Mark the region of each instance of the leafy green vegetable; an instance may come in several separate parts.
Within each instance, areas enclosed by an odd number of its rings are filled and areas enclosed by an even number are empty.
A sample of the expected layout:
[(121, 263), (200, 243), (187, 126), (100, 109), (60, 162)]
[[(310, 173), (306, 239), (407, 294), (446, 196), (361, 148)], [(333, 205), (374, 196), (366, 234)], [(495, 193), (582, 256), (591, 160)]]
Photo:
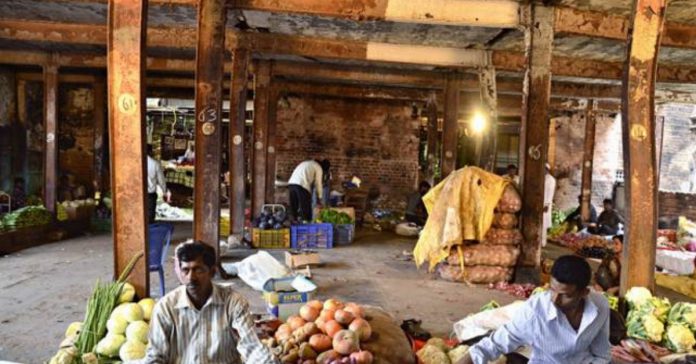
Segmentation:
[(495, 309), (500, 307), (500, 306), (495, 300), (491, 300), (490, 302), (485, 305), (481, 307), (480, 312), (491, 310)]
[(26, 206), (5, 215), (3, 217), (2, 225), (6, 228), (21, 228), (33, 226), (44, 225), (50, 223), (52, 219), (52, 215), (42, 206)]
[(323, 223), (330, 223), (336, 225), (347, 224), (351, 224), (354, 222), (349, 215), (343, 212), (339, 212), (335, 210), (329, 209), (322, 209), (319, 214), (318, 219), (317, 217), (316, 222)]

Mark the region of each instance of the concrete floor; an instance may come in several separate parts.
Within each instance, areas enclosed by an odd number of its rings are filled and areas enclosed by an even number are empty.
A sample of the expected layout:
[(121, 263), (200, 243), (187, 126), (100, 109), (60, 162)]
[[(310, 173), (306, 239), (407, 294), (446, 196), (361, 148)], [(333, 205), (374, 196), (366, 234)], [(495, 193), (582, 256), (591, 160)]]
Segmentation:
[[(0, 258), (0, 359), (25, 363), (41, 363), (56, 351), (68, 323), (82, 320), (86, 302), (97, 279), (110, 280), (113, 268), (111, 235), (104, 234), (73, 239), (29, 249)], [(416, 318), (423, 321), (423, 327), (436, 335), (449, 336), (454, 323), (493, 299), (502, 304), (512, 302), (516, 298), (501, 292), (438, 280), (424, 270), (417, 271), (413, 262), (404, 257), (403, 252), (412, 250), (416, 240), (402, 238), (392, 234), (360, 231), (353, 245), (320, 252), (322, 259), (327, 264), (313, 270), (313, 279), (319, 286), (318, 295), (321, 299), (336, 297), (343, 300), (379, 306), (392, 313), (397, 320)], [(263, 313), (265, 309), (260, 295), (238, 279), (232, 279), (232, 283), (250, 300), (254, 312)], [(174, 240), (178, 242), (192, 235), (190, 224), (177, 224)], [(169, 290), (177, 285), (173, 272), (173, 266), (169, 264), (166, 270), (166, 285)], [(159, 280), (154, 273), (151, 277), (152, 296), (159, 296)], [(282, 261), (283, 251), (272, 252)]]

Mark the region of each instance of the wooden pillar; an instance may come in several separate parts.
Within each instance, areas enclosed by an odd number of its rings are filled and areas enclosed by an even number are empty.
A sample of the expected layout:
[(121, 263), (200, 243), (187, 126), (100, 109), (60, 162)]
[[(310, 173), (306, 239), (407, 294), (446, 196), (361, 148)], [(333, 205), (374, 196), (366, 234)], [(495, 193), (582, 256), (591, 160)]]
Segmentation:
[(106, 106), (106, 86), (105, 81), (101, 80), (93, 84), (94, 98), (94, 155), (94, 181), (93, 181), (95, 192), (103, 192), (105, 188), (104, 177), (104, 142), (106, 122), (105, 118)]
[(522, 173), (522, 229), (524, 240), (517, 281), (538, 281), (539, 271), (543, 233), (543, 223), (545, 167), (548, 147), (549, 127), (549, 117), (548, 112), (550, 100), (551, 76), (551, 58), (553, 38), (554, 8), (535, 4), (531, 5), (531, 23), (525, 33), (526, 55), (526, 68), (523, 93), (523, 103), (521, 133), (521, 148), (520, 161)]
[(597, 101), (592, 101), (592, 108), (585, 113), (585, 130), (584, 147), (582, 168), (581, 191), (581, 217), (583, 222), (589, 221), (591, 217), (591, 211), (590, 207), (591, 203), (592, 189), (593, 162), (595, 143), (596, 119), (597, 115), (596, 111)]
[[(145, 149), (145, 101), (144, 83), (147, 5), (146, 0), (113, 0), (108, 2), (107, 49), (108, 98), (111, 175), (113, 207), (114, 271), (116, 277), (122, 272), (132, 257), (141, 252), (147, 257), (148, 243), (146, 212), (146, 179), (147, 175)], [(147, 259), (140, 259), (129, 279), (140, 297), (149, 297), (149, 275), (147, 267)]]
[(221, 147), (222, 93), (224, 54), (226, 11), (224, 0), (200, 0), (198, 6), (198, 40), (196, 54), (196, 73), (195, 106), (196, 113), (195, 148), (194, 223), (194, 239), (201, 241), (214, 247), (217, 251), (219, 247), (219, 219)]
[(452, 73), (447, 76), (445, 87), (445, 94), (444, 117), (441, 152), (440, 159), (441, 179), (446, 178), (449, 174), (455, 170), (456, 166), (457, 146), (458, 138), (458, 115), (460, 100), (461, 79), (458, 74)]
[(657, 193), (654, 93), (657, 67), (657, 61), (666, 5), (664, 0), (635, 0), (632, 20), (628, 34), (628, 56), (624, 69), (622, 104), (622, 122), (624, 169), (626, 176), (626, 242), (623, 259), (621, 279), (621, 291), (625, 292), (629, 287), (640, 286), (654, 289), (654, 274), (658, 202)]
[(271, 64), (267, 61), (260, 61), (256, 70), (255, 79), (253, 136), (252, 165), (252, 216), (258, 216), (265, 201), (266, 187), (267, 157), (268, 129), (268, 107), (269, 89), (271, 70)]
[(557, 122), (556, 118), (550, 118), (549, 121), (548, 131), (549, 129), (548, 143), (547, 162), (552, 166), (556, 165), (555, 164), (557, 152), (557, 132), (556, 130), (557, 126)]
[(479, 72), (480, 92), (482, 104), (488, 115), (488, 127), (485, 134), (482, 153), (479, 165), (488, 171), (494, 171), (496, 162), (497, 144), (497, 92), (496, 73), (495, 68), (491, 66), (480, 68)]
[(230, 213), (231, 235), (240, 239), (244, 231), (245, 215), (245, 188), (246, 174), (244, 148), (247, 92), (248, 74), (248, 65), (251, 53), (245, 49), (234, 49), (233, 54), (233, 64), (230, 91), (230, 114), (229, 143), (230, 189), (229, 193), (230, 199)]
[(270, 88), (268, 102), (268, 127), (267, 150), (266, 183), (266, 189), (265, 200), (269, 203), (275, 203), (275, 190), (276, 168), (276, 157), (277, 143), (276, 139), (277, 121), (277, 105), (280, 93), (277, 89), (271, 86)]
[(439, 138), (438, 129), (438, 108), (435, 94), (433, 93), (429, 99), (426, 106), (428, 122), (427, 127), (427, 154), (428, 170), (427, 177), (434, 183), (437, 178), (436, 173), (438, 162), (438, 142)]
[(44, 126), (45, 138), (43, 170), (43, 198), (46, 209), (55, 214), (56, 204), (57, 164), (57, 105), (58, 83), (58, 66), (56, 60), (56, 56), (54, 53), (48, 63), (43, 66), (44, 106)]

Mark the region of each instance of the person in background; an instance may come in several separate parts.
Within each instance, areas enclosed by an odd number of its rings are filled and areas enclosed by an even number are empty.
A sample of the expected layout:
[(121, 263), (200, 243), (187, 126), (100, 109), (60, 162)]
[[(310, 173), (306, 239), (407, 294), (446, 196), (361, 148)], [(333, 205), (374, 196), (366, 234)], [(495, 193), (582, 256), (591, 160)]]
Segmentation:
[(542, 234), (541, 239), (542, 246), (545, 246), (547, 242), (547, 231), (552, 225), (552, 220), (553, 200), (555, 192), (556, 186), (556, 180), (551, 174), (551, 168), (549, 163), (545, 163), (544, 197), (543, 218)]
[(414, 192), (408, 197), (405, 215), (405, 220), (413, 223), (419, 226), (424, 226), (428, 216), (428, 214), (422, 199), (432, 186), (426, 181), (422, 181), (419, 185), (418, 191)]
[(592, 273), (590, 266), (584, 259), (578, 256), (566, 255), (557, 259), (551, 271), (550, 290), (530, 297), (519, 309), (510, 322), (499, 328), (489, 337), (485, 338), (471, 347), (469, 351), (457, 364), (483, 364), (496, 359), (501, 355), (510, 353), (522, 346), (529, 346), (533, 349), (529, 364), (555, 363), (572, 364), (610, 364), (611, 358), (609, 335), (610, 331), (610, 309), (606, 298), (588, 287), (591, 281)]
[(582, 197), (580, 194), (578, 197), (578, 207), (570, 214), (566, 218), (564, 222), (572, 223), (576, 226), (578, 230), (581, 230), (588, 225), (592, 224), (596, 224), (597, 220), (597, 213), (595, 208), (591, 202), (591, 200), (589, 205), (590, 207), (590, 217), (589, 221), (583, 222), (581, 216), (581, 211)]
[(178, 276), (183, 285), (170, 292), (157, 302), (152, 314), (149, 335), (149, 343), (145, 358), (140, 362), (148, 364), (181, 363), (231, 363), (278, 364), (268, 347), (263, 344), (257, 336), (247, 300), (240, 294), (228, 286), (223, 286), (213, 283), (212, 279), (216, 272), (216, 251), (209, 245), (198, 241), (179, 245), (175, 253)]
[(70, 179), (70, 178), (67, 174), (63, 174), (59, 179), (58, 188), (58, 201), (60, 202), (67, 201), (71, 201), (75, 199), (73, 191), (73, 184)]
[(16, 177), (13, 182), (13, 191), (11, 196), (12, 200), (11, 201), (12, 209), (15, 210), (26, 206), (26, 199), (25, 180), (21, 177)]
[(147, 201), (147, 213), (148, 223), (154, 223), (156, 218), (156, 210), (158, 194), (157, 193), (157, 187), (159, 187), (164, 195), (166, 202), (169, 202), (171, 194), (167, 189), (166, 182), (161, 164), (153, 157), (153, 147), (149, 143), (147, 146), (147, 186), (148, 190)]
[(330, 174), (330, 162), (326, 159), (320, 161), (312, 160), (307, 160), (300, 163), (294, 170), (288, 182), (290, 205), (289, 215), (291, 220), (312, 221), (312, 188), (316, 189), (318, 202), (322, 200), (324, 184), (324, 176)]
[(507, 172), (504, 177), (506, 177), (510, 179), (514, 182), (516, 186), (519, 186), (520, 178), (518, 174), (518, 169), (516, 165), (512, 164), (511, 164), (507, 166)]
[(597, 224), (589, 229), (588, 229), (591, 233), (599, 235), (616, 235), (619, 230), (619, 223), (625, 223), (623, 219), (613, 207), (613, 201), (610, 199), (604, 199), (603, 204), (604, 210), (599, 216), (597, 220)]

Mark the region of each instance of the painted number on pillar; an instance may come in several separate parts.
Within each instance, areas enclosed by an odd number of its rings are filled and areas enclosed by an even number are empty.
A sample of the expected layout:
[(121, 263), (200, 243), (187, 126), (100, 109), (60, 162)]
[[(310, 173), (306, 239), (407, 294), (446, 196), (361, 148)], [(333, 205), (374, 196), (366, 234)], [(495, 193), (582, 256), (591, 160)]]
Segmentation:
[(541, 157), (541, 149), (542, 145), (540, 144), (539, 144), (535, 146), (530, 146), (528, 150), (528, 154), (531, 159), (535, 160), (539, 160)]
[(128, 93), (124, 93), (119, 96), (118, 101), (118, 107), (120, 112), (125, 114), (130, 115), (134, 114), (137, 110), (137, 100), (132, 94)]
[(212, 107), (208, 106), (199, 112), (198, 117), (198, 121), (204, 123), (209, 122), (213, 122), (217, 120), (217, 111)]
[(633, 140), (641, 142), (647, 138), (647, 132), (646, 128), (642, 125), (638, 124), (634, 124), (631, 128), (631, 137)]

